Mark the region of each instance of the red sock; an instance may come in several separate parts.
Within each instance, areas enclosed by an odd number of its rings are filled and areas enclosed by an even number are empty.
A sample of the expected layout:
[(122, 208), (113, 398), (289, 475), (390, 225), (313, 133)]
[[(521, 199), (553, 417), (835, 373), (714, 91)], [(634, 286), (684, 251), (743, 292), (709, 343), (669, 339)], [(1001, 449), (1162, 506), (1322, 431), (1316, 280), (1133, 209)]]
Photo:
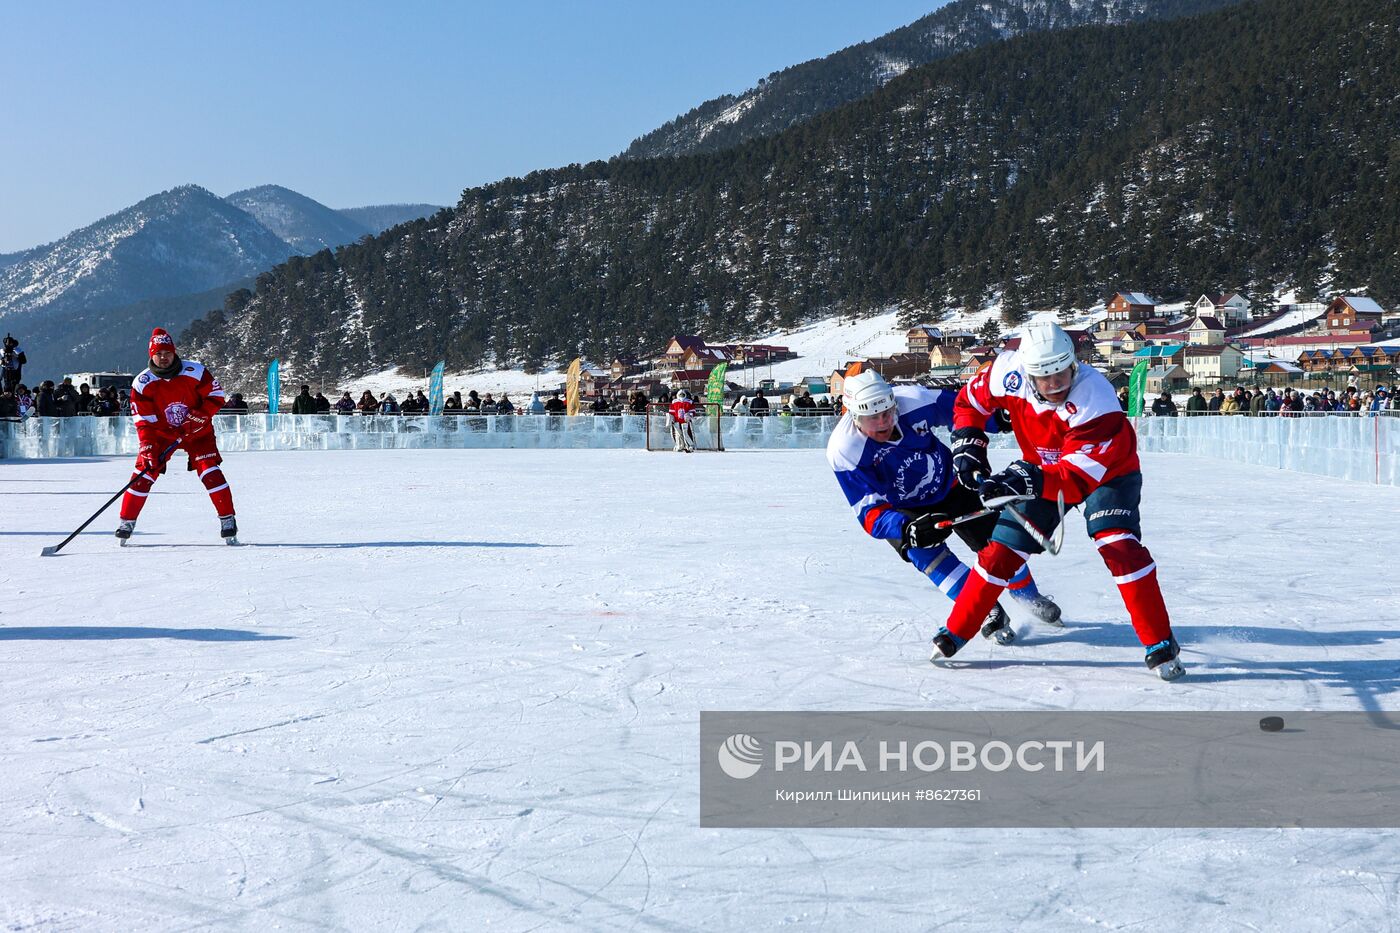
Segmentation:
[(120, 509), (120, 518), (124, 521), (135, 521), (143, 508), (153, 484), (153, 480), (150, 476), (138, 474), (124, 495)]
[(219, 516), (224, 517), (235, 514), (231, 492), (219, 466), (215, 465), (200, 474), (200, 478), (207, 490)]
[(1137, 635), (1144, 646), (1150, 646), (1171, 637), (1171, 625), (1158, 582), (1155, 563), (1150, 553), (1132, 533), (1119, 529), (1099, 532), (1095, 537), (1096, 545), (1105, 564), (1114, 578)]
[(977, 634), (987, 615), (1010, 580), (1025, 562), (1026, 556), (994, 540), (979, 552), (978, 559), (965, 580), (946, 624), (948, 631), (967, 641)]

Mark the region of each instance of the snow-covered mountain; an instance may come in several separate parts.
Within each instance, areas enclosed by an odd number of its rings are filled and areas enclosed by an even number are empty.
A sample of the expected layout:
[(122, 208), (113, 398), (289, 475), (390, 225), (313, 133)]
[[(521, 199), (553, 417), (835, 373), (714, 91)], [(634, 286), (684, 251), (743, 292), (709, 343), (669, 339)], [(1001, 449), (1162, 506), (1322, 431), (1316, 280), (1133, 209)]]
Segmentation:
[(23, 328), (26, 319), (40, 315), (54, 317), (147, 299), (196, 292), (257, 273), (287, 259), (295, 250), (247, 213), (199, 186), (187, 185), (157, 194), (43, 247), (28, 251), (27, 258), (0, 271), (0, 320), (9, 328)]
[(277, 185), (265, 185), (229, 194), (225, 200), (251, 215), (297, 252), (308, 255), (354, 241), (375, 231), (344, 214), (296, 192)]
[(430, 216), (445, 208), (437, 205), (418, 203), (416, 204), (396, 204), (339, 209), (337, 213), (366, 228), (372, 233), (377, 234), (400, 224)]
[(747, 91), (712, 99), (634, 141), (623, 155), (628, 158), (674, 156), (725, 149), (757, 137), (770, 135), (866, 96), (913, 68), (957, 53), (1029, 33), (1091, 25), (1111, 25), (1153, 19), (1169, 19), (1211, 11), (1239, 0), (955, 0), (923, 18), (875, 39), (772, 73)]
[(140, 334), (158, 323), (175, 333), (222, 304), (224, 293), (248, 285), (255, 276), (292, 256), (345, 245), (398, 224), (442, 210), (434, 205), (400, 204), (336, 210), (277, 184), (247, 189), (222, 198), (197, 185), (185, 185), (148, 198), (50, 244), (0, 256), (0, 326), (24, 337), (31, 372), (47, 379), (68, 370), (126, 368), (142, 358)]

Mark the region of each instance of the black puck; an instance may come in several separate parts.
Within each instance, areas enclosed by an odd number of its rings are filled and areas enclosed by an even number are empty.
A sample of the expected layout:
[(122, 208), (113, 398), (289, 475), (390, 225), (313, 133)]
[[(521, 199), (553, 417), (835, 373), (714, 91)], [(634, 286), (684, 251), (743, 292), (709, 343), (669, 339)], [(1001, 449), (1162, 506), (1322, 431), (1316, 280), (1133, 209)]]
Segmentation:
[(1262, 717), (1259, 723), (1260, 729), (1267, 732), (1276, 732), (1281, 731), (1284, 727), (1284, 721), (1281, 717), (1275, 716)]

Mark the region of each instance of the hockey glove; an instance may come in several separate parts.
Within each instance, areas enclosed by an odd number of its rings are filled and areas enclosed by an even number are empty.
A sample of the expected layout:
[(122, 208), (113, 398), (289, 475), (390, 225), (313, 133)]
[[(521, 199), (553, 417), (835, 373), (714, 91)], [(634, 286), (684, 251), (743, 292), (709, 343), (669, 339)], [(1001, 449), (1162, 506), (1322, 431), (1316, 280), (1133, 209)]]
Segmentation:
[(184, 421), (181, 426), (182, 437), (188, 438), (196, 435), (209, 428), (210, 416), (193, 409), (188, 412)]
[(988, 437), (984, 431), (976, 427), (967, 427), (954, 430), (952, 436), (953, 466), (957, 474), (959, 484), (972, 491), (977, 491), (980, 482), (991, 473), (987, 452)]
[(1022, 460), (1012, 462), (1007, 469), (982, 482), (978, 489), (978, 493), (987, 508), (997, 508), (1011, 502), (1039, 497), (1043, 488), (1043, 475), (1039, 466)]
[(901, 534), (900, 554), (907, 559), (907, 551), (911, 549), (936, 547), (944, 542), (952, 532), (952, 527), (940, 529), (936, 527), (938, 522), (946, 520), (949, 516), (939, 513), (930, 513), (906, 521)]
[(136, 472), (143, 472), (149, 477), (153, 478), (164, 472), (163, 465), (159, 460), (161, 450), (152, 442), (146, 441), (139, 446), (135, 467)]

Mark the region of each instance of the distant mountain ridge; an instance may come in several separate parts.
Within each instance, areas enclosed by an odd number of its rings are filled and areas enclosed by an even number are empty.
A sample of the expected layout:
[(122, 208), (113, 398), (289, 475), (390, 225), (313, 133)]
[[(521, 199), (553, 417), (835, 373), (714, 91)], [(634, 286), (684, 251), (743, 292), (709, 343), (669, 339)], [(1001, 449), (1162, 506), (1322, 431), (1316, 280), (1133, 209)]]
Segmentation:
[(374, 235), (400, 224), (430, 216), (440, 211), (450, 209), (444, 206), (420, 203), (407, 203), (340, 209), (336, 211), (369, 230)]
[[(0, 257), (0, 326), (23, 336), (32, 372), (56, 373), (61, 369), (110, 368), (141, 357), (141, 346), (129, 347), (134, 334), (159, 322), (175, 333), (214, 308), (221, 307), (225, 293), (252, 283), (253, 277), (292, 256), (338, 247), (379, 232), (378, 222), (439, 210), (431, 205), (382, 205), (336, 211), (285, 187), (270, 185), (244, 190), (222, 199), (198, 185), (185, 185), (152, 196), (51, 243)], [(357, 219), (358, 214), (375, 222), (371, 226)]]
[(865, 97), (906, 71), (944, 57), (1024, 34), (1089, 25), (1111, 25), (1157, 19), (1170, 19), (1216, 10), (1242, 0), (956, 0), (918, 20), (877, 38), (771, 74), (745, 93), (712, 99), (634, 141), (621, 156), (631, 159), (713, 152), (782, 131), (832, 109)]
[(306, 255), (352, 242), (373, 231), (342, 213), (289, 189), (276, 185), (265, 185), (240, 191), (226, 196), (225, 200), (251, 215), (291, 247), (296, 254)]

